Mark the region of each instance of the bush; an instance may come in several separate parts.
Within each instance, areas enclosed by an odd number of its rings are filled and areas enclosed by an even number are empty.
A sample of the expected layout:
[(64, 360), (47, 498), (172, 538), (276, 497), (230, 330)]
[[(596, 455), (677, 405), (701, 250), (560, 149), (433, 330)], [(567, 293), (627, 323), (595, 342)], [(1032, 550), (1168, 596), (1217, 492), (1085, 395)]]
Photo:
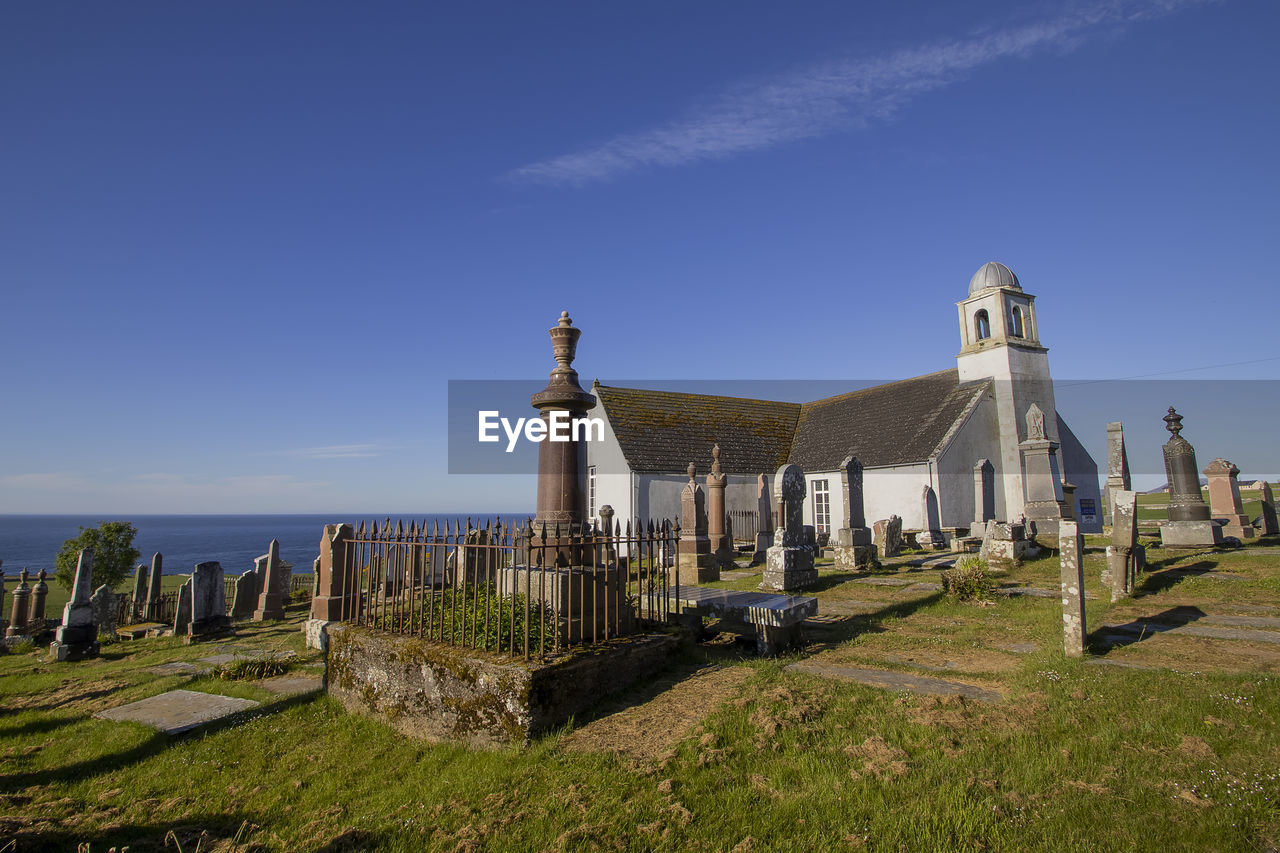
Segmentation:
[(103, 522), (96, 528), (81, 528), (77, 537), (64, 541), (56, 560), (55, 580), (66, 590), (72, 590), (80, 551), (90, 548), (93, 552), (92, 573), (92, 585), (94, 589), (104, 584), (113, 589), (127, 577), (140, 558), (140, 553), (132, 544), (138, 530), (130, 522)]
[(987, 562), (976, 556), (967, 556), (957, 560), (954, 568), (941, 574), (943, 591), (948, 597), (962, 601), (989, 601), (997, 585), (990, 573)]

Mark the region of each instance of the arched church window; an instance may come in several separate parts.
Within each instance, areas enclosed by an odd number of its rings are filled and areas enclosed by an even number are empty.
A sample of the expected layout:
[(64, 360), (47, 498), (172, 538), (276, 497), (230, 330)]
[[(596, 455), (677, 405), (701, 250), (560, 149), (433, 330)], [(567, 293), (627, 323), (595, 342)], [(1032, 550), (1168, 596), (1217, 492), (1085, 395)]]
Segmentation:
[(1024, 330), (1024, 325), (1023, 312), (1021, 306), (1015, 305), (1012, 310), (1012, 336), (1020, 338), (1025, 337)]
[(990, 323), (988, 313), (984, 308), (975, 313), (974, 318), (974, 323), (975, 339), (980, 340), (985, 339), (990, 337)]

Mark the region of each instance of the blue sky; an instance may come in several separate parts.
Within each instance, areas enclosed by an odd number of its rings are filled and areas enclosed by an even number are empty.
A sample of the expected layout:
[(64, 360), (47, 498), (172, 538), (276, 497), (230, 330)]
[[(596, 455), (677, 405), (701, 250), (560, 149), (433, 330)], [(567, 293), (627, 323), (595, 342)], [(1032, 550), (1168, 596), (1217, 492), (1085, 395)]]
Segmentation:
[[(543, 379), (552, 365), (546, 331), (565, 308), (584, 331), (576, 365), (585, 379), (895, 379), (952, 367), (958, 346), (954, 303), (985, 260), (1006, 262), (1034, 295), (1055, 378), (1277, 379), (1275, 272), (1280, 267), (1277, 162), (1280, 7), (1270, 2), (1087, 0), (1077, 3), (467, 3), (10, 3), (0, 10), (0, 288), (3, 292), (0, 512), (404, 512), (525, 510), (534, 504), (529, 478), (447, 476), (445, 410), (448, 379)], [(1197, 448), (1233, 458), (1247, 474), (1272, 463), (1270, 428), (1254, 447)], [(1188, 438), (1232, 418), (1220, 406), (1185, 400)], [(1096, 447), (1106, 423), (1072, 423)], [(1161, 409), (1143, 427), (1159, 439)]]

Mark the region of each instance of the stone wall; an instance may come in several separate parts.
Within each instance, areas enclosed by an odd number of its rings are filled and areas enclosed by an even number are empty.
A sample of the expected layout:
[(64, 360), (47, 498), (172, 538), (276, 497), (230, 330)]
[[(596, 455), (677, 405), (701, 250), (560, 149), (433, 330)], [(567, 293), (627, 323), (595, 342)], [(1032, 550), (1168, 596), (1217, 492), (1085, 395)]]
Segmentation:
[(585, 647), (548, 662), (523, 660), (429, 642), (417, 637), (393, 635), (356, 626), (329, 624), (327, 689), (348, 711), (384, 721), (405, 735), (432, 741), (455, 741), (481, 747), (527, 743), (530, 737), (564, 723), (598, 701), (663, 668), (681, 641), (676, 635), (640, 635)]

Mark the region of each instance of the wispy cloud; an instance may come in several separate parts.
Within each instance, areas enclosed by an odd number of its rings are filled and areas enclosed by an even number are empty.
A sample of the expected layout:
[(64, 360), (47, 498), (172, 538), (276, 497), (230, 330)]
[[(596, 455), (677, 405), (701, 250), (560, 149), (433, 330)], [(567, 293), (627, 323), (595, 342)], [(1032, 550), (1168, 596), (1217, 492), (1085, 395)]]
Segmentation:
[(1214, 0), (1105, 0), (1080, 6), (1052, 18), (992, 30), (967, 38), (941, 41), (860, 60), (827, 62), (804, 67), (774, 80), (720, 96), (698, 113), (653, 129), (619, 135), (599, 145), (517, 168), (506, 177), (517, 182), (576, 186), (611, 179), (642, 168), (674, 166), (768, 148), (846, 128), (889, 119), (914, 97), (955, 83), (965, 72), (1007, 58), (1025, 58), (1042, 51), (1074, 49), (1087, 37), (1107, 28), (1166, 15), (1182, 8)]
[(352, 444), (302, 448), (291, 451), (292, 454), (311, 459), (369, 458), (381, 455), (381, 448), (375, 444)]

